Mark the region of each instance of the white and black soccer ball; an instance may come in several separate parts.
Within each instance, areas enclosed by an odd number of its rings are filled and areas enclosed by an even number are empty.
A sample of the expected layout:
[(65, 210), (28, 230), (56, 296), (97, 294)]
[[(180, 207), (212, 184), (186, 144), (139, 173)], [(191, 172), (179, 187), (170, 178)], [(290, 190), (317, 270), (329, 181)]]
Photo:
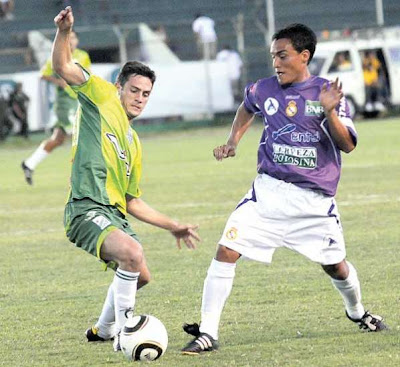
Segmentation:
[(153, 316), (149, 315), (138, 315), (140, 316), (129, 317), (120, 334), (120, 343), (121, 349), (124, 354), (129, 360), (140, 361), (152, 361), (161, 357), (166, 351), (168, 343), (168, 336), (166, 328), (160, 320)]

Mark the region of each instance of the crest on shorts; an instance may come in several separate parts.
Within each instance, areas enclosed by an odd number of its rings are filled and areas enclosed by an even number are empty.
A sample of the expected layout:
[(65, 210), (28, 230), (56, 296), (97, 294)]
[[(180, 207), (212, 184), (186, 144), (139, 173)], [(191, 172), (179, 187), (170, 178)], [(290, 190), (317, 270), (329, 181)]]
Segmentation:
[(296, 115), (298, 110), (296, 102), (294, 100), (290, 100), (292, 101), (289, 101), (285, 111), (287, 116), (290, 117), (292, 117)]
[(228, 240), (235, 240), (237, 237), (237, 230), (238, 232), (237, 228), (233, 227), (231, 227), (231, 228), (227, 230), (225, 235)]

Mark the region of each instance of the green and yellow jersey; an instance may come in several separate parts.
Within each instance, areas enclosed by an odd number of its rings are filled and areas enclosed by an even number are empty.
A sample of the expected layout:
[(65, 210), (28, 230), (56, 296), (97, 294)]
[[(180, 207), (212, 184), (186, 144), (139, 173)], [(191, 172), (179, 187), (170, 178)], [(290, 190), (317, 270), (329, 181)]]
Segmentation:
[(141, 194), (139, 187), (142, 168), (142, 153), (141, 146), (138, 136), (131, 126), (119, 98), (117, 88), (112, 84), (95, 75), (90, 75), (87, 81), (81, 85), (71, 87), (77, 93), (80, 106), (74, 128), (72, 146), (72, 168), (70, 192), (68, 202), (80, 199), (87, 198), (104, 205), (111, 205), (117, 208), (122, 214), (126, 215), (126, 194), (138, 198)]
[[(91, 61), (89, 56), (87, 52), (77, 48), (73, 51), (72, 56), (73, 62), (78, 63), (86, 69), (90, 69), (91, 65)], [(64, 89), (60, 87), (57, 87), (57, 98), (64, 98), (62, 97), (77, 99), (77, 95), (69, 85)], [(51, 57), (42, 68), (41, 73), (42, 76), (54, 76), (58, 77), (58, 75), (53, 71)]]

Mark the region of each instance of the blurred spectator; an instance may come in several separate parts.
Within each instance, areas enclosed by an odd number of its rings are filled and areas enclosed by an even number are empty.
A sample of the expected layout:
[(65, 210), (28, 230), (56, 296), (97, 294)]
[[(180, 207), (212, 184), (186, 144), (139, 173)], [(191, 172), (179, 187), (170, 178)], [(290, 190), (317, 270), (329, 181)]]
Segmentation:
[(24, 137), (24, 138), (28, 138), (28, 128), (27, 113), (28, 109), (29, 97), (23, 92), (22, 87), (22, 83), (18, 82), (15, 87), (14, 91), (10, 94), (9, 105), (10, 116), (10, 120), (15, 121), (20, 125), (20, 130), (18, 134)]
[(12, 129), (12, 125), (7, 117), (7, 111), (8, 105), (7, 107), (8, 102), (0, 93), (0, 141), (4, 140), (8, 136)]
[(350, 60), (349, 59), (349, 52), (341, 52), (337, 54), (336, 67), (337, 71), (348, 71), (353, 69), (353, 66)]
[(216, 57), (217, 47), (217, 36), (214, 28), (215, 24), (214, 20), (209, 17), (203, 15), (199, 13), (196, 15), (192, 24), (192, 29), (195, 34), (197, 47), (200, 58), (207, 59), (213, 59)]
[(240, 81), (241, 71), (243, 64), (242, 60), (238, 52), (232, 49), (229, 45), (225, 45), (222, 50), (218, 52), (216, 59), (227, 64), (228, 73), (235, 102), (241, 100), (241, 94)]
[(363, 58), (363, 70), (364, 80), (366, 91), (366, 99), (365, 112), (377, 111), (375, 110), (381, 111), (385, 108), (382, 103), (379, 99), (380, 97), (379, 90), (379, 75), (381, 67), (381, 63), (376, 56), (375, 52), (371, 51), (366, 51)]
[(322, 31), (320, 36), (322, 40), (329, 40), (330, 38), (330, 31), (326, 29)]
[(13, 12), (14, 8), (14, 0), (0, 0), (1, 10), (1, 16), (6, 20), (13, 20), (14, 18)]
[(160, 24), (161, 25), (157, 25), (154, 29), (154, 32), (160, 40), (164, 42), (166, 44), (168, 44), (168, 37), (164, 26)]

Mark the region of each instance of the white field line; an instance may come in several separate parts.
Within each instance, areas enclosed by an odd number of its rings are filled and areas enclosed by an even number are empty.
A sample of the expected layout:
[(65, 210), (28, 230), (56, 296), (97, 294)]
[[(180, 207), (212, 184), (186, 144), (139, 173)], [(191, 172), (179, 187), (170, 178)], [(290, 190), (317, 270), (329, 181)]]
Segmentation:
[[(385, 195), (354, 195), (351, 200), (338, 200), (339, 207), (344, 206), (361, 206), (373, 204), (400, 202), (400, 196), (392, 198)], [(0, 235), (11, 236), (23, 236), (47, 233), (53, 233), (58, 232), (64, 234), (63, 228), (61, 226), (56, 228), (38, 229), (10, 231), (0, 231)], [(202, 203), (186, 202), (188, 203), (164, 205), (164, 207), (176, 208), (193, 207), (197, 207), (201, 206), (206, 207), (217, 205), (227, 205), (227, 202)], [(10, 211), (0, 210), (0, 214), (11, 214), (32, 213), (32, 209), (37, 212), (43, 211), (61, 211), (64, 209), (60, 207), (53, 208), (47, 208), (25, 209)], [(199, 215), (198, 218), (204, 220), (223, 217), (228, 217), (229, 213), (216, 213), (214, 214)]]
[(400, 202), (400, 196), (398, 197), (390, 197), (386, 195), (355, 195), (351, 197), (351, 200), (337, 200), (339, 207), (342, 206), (360, 206), (372, 204), (380, 204), (387, 203)]
[(64, 231), (62, 227), (57, 227), (59, 228), (36, 229), (27, 230), (9, 231), (0, 231), (0, 235), (10, 236), (14, 237), (19, 236), (23, 236), (40, 234), (49, 233), (53, 233), (58, 232), (64, 234)]
[(64, 211), (64, 207), (59, 206), (61, 207), (36, 207), (32, 208), (16, 209), (11, 209), (1, 208), (0, 206), (0, 215), (4, 215), (23, 214), (29, 214), (47, 212), (58, 212), (63, 213)]

